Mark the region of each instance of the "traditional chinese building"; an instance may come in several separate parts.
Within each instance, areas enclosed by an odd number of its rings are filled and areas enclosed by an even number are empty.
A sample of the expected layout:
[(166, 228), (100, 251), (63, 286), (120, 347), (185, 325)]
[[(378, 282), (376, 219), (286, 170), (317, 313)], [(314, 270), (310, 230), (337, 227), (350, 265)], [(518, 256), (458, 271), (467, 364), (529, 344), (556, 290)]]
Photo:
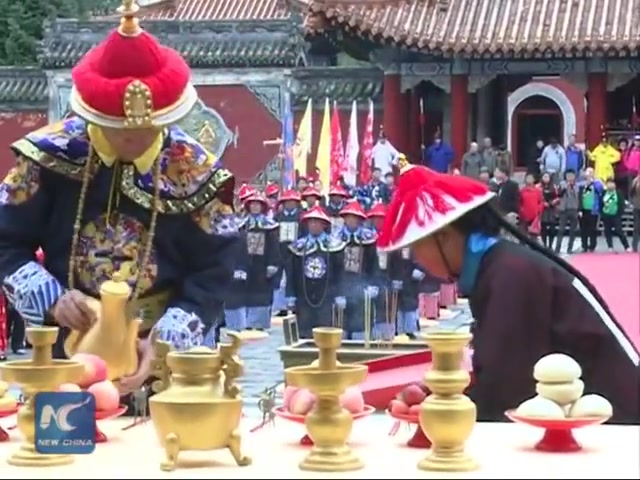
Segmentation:
[[(318, 109), (325, 95), (347, 108), (353, 100), (362, 100), (361, 128), (364, 124), (365, 100), (372, 98), (378, 107), (378, 119), (393, 144), (415, 157), (420, 154), (421, 143), (430, 143), (436, 131), (452, 144), (459, 159), (471, 140), (491, 137), (495, 144), (506, 144), (521, 164), (538, 137), (565, 139), (572, 134), (591, 147), (600, 139), (603, 127), (620, 134), (630, 130), (633, 95), (640, 96), (640, 0), (472, 0), (234, 0), (142, 0), (144, 27), (181, 52), (193, 67), (193, 79), (202, 101), (183, 125), (211, 147), (241, 179), (278, 178), (277, 146), (262, 143), (280, 136), (285, 97), (290, 94), (295, 105), (302, 105), (308, 97), (315, 98)], [(59, 118), (66, 113), (72, 65), (113, 27), (114, 19), (87, 21), (54, 20), (47, 28), (39, 69), (0, 71), (0, 130), (7, 143), (35, 125)], [(315, 146), (322, 112), (316, 111), (314, 122)], [(424, 106), (426, 122), (420, 125), (420, 98)]]

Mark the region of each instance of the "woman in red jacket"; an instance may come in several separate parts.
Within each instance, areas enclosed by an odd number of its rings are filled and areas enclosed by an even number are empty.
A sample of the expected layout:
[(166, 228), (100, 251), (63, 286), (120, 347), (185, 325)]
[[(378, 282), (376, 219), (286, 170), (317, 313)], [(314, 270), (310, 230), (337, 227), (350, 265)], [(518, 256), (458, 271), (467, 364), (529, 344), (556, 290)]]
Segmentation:
[(525, 176), (525, 185), (520, 192), (520, 210), (519, 214), (520, 226), (523, 232), (535, 241), (540, 234), (541, 226), (541, 215), (544, 207), (543, 202), (542, 190), (535, 184), (535, 179), (534, 174), (530, 173)]

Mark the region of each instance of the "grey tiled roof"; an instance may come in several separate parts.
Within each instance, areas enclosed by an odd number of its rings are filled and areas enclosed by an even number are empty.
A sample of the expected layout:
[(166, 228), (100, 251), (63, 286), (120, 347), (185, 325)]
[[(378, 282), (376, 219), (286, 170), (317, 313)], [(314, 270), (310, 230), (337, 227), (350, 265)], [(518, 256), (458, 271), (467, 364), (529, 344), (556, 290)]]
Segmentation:
[[(180, 52), (192, 67), (229, 67), (272, 66), (292, 67), (304, 63), (305, 49), (304, 37), (297, 27), (289, 22), (280, 20), (259, 22), (204, 22), (186, 21), (176, 22), (159, 20), (143, 22), (145, 29), (157, 36), (161, 43)], [(40, 63), (43, 68), (70, 68), (91, 48), (101, 41), (114, 26), (113, 22), (99, 21), (82, 22), (73, 20), (56, 20), (47, 28), (40, 55)]]
[(306, 102), (308, 98), (318, 99), (327, 97), (340, 103), (348, 103), (354, 100), (363, 101), (370, 99), (375, 100), (382, 94), (383, 78), (382, 71), (376, 68), (323, 67), (310, 67), (293, 70), (294, 81), (291, 85), (294, 103), (299, 104)]
[(48, 88), (47, 79), (43, 71), (37, 69), (6, 67), (0, 68), (0, 104), (22, 104), (29, 107), (46, 107), (48, 103)]

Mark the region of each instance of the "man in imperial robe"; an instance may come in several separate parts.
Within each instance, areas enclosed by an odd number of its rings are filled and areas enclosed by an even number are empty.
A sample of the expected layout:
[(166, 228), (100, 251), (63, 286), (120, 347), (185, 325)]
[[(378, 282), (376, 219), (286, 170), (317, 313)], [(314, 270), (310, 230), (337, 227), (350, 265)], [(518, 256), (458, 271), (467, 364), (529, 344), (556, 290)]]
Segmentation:
[[(219, 168), (213, 155), (176, 125), (198, 101), (196, 89), (190, 82), (190, 69), (177, 52), (160, 44), (140, 27), (135, 15), (139, 7), (129, 0), (120, 9), (121, 25), (82, 58), (72, 71), (73, 86), (70, 97), (72, 116), (31, 133), (11, 145), (18, 161), (0, 186), (0, 274), (7, 299), (28, 324), (35, 326), (52, 323), (61, 327), (61, 334), (54, 349), (54, 357), (64, 357), (63, 340), (70, 330), (86, 332), (98, 319), (88, 300), (99, 296), (100, 285), (116, 273), (130, 285), (129, 312), (142, 319), (141, 338), (148, 338), (150, 332), (180, 351), (202, 344), (203, 334), (222, 307), (224, 288), (231, 281), (236, 238), (232, 212), (234, 180), (230, 172)], [(148, 339), (138, 342), (138, 370), (118, 382), (123, 395), (139, 388), (148, 377), (153, 350)], [(46, 259), (42, 266), (37, 262), (34, 253), (41, 246)]]

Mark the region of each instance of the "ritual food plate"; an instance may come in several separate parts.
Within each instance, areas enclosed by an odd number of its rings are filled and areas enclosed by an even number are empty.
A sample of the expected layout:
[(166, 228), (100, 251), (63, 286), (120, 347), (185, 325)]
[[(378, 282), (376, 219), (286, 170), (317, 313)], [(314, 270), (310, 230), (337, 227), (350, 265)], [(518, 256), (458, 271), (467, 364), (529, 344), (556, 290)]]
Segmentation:
[(98, 421), (116, 418), (122, 416), (127, 410), (127, 406), (122, 405), (116, 409), (112, 410), (96, 410), (96, 416), (95, 414), (96, 424), (95, 443), (103, 443), (108, 441), (108, 437), (98, 428)]
[(244, 330), (238, 333), (242, 341), (247, 342), (257, 341), (267, 339), (269, 336), (268, 332), (260, 330)]
[(515, 410), (510, 410), (504, 413), (511, 421), (545, 429), (545, 432), (542, 439), (536, 443), (534, 448), (539, 451), (561, 453), (567, 453), (579, 451), (583, 448), (573, 435), (573, 430), (582, 427), (601, 424), (607, 421), (610, 417), (598, 417), (568, 418), (560, 419), (527, 417), (517, 414)]
[[(8, 417), (14, 415), (18, 412), (19, 406), (15, 406), (17, 407), (11, 409), (5, 410), (0, 410), (0, 419)], [(9, 440), (9, 433), (0, 427), (0, 442), (5, 442)]]
[(417, 425), (413, 436), (408, 440), (407, 445), (412, 448), (423, 448), (427, 449), (431, 447), (431, 442), (424, 433), (419, 423), (419, 416), (408, 414), (400, 414), (394, 413), (387, 409), (388, 414), (397, 421), (389, 435), (395, 435), (397, 432), (401, 422), (405, 422), (411, 425)]
[[(305, 424), (305, 415), (294, 414), (285, 409), (285, 407), (282, 406), (273, 408), (273, 412), (277, 417), (296, 423), (301, 424)], [(372, 406), (366, 405), (363, 411), (352, 415), (354, 421), (364, 418), (375, 412), (375, 408)], [(300, 440), (300, 444), (304, 446), (313, 446), (313, 441), (306, 433)]]

